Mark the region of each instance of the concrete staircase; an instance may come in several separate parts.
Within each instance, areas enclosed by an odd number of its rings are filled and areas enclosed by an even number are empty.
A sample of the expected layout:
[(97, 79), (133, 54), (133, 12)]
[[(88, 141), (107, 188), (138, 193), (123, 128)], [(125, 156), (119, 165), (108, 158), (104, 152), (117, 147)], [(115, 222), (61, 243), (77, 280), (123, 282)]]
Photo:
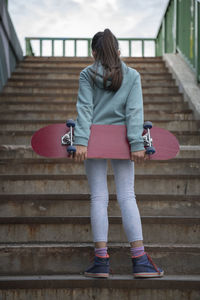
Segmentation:
[(25, 57), (15, 70), (0, 96), (0, 260), (0, 299), (17, 300), (50, 299), (96, 299), (151, 299), (155, 300), (166, 299), (200, 299), (200, 218), (199, 214), (200, 208), (200, 140), (199, 123), (194, 120), (192, 113), (161, 58), (124, 58), (124, 62), (140, 71), (142, 78), (145, 115), (145, 120), (151, 120), (155, 125), (166, 128), (176, 135), (181, 145), (181, 150), (177, 158), (169, 161), (148, 162), (136, 168), (136, 194), (141, 214), (146, 248), (157, 264), (165, 270), (165, 277), (161, 279), (136, 280), (132, 278), (129, 248), (121, 222), (120, 210), (116, 201), (113, 175), (109, 165), (108, 178), (110, 194), (109, 213), (109, 251), (113, 273), (108, 280), (98, 280), (86, 278), (81, 274), (89, 264), (93, 251), (89, 214), (89, 195), (83, 164), (72, 162), (66, 159), (49, 159), (37, 156), (30, 147), (31, 136), (39, 128), (48, 124), (64, 122), (68, 118), (76, 118), (75, 106), (77, 94), (79, 73), (87, 65), (93, 63), (91, 58)]

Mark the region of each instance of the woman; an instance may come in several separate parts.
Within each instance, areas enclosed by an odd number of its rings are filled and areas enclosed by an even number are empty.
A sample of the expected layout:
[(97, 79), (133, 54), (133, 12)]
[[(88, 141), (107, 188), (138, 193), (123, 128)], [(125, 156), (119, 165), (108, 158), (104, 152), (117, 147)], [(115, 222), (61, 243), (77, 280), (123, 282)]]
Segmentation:
[(134, 188), (134, 163), (138, 163), (143, 162), (146, 158), (142, 135), (143, 129), (143, 104), (140, 77), (139, 73), (120, 60), (120, 53), (117, 39), (108, 28), (103, 32), (99, 32), (92, 38), (92, 53), (95, 60), (94, 64), (87, 67), (80, 73), (79, 87), (77, 105), (77, 110), (78, 114), (74, 133), (76, 149), (75, 161), (85, 161), (85, 167), (91, 195), (91, 223), (93, 236), (93, 240), (95, 244), (95, 256), (94, 263), (90, 268), (86, 270), (85, 275), (93, 277), (109, 277), (109, 256), (107, 252), (108, 218), (107, 211), (108, 201), (107, 176), (107, 160), (103, 159), (87, 159), (87, 148), (91, 124), (126, 124), (127, 128), (127, 137), (130, 144), (131, 160), (111, 160), (112, 167), (114, 171), (115, 180), (117, 195), (117, 199), (121, 209), (123, 225), (128, 239), (131, 246), (131, 254), (133, 266), (133, 275), (136, 277), (159, 277), (163, 276), (163, 271), (155, 266), (148, 254), (144, 252), (143, 238), (140, 215), (138, 209), (135, 197)]

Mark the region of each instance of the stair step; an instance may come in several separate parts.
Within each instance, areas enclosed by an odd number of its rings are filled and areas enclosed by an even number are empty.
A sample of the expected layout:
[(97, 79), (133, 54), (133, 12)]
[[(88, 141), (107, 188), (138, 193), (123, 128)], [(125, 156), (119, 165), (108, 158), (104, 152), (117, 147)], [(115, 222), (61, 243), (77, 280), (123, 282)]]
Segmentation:
[[(57, 87), (59, 88), (68, 86), (72, 88), (73, 87), (78, 89), (78, 77), (77, 80), (73, 79), (69, 79), (65, 80), (61, 79), (34, 79), (35, 78), (29, 79), (25, 79), (27, 78), (22, 79), (18, 79), (11, 77), (7, 82), (7, 86), (18, 87), (16, 86), (25, 87), (25, 86), (32, 87)], [(158, 87), (175, 87), (175, 81), (174, 79), (170, 79), (166, 80), (167, 79), (153, 80), (149, 79), (149, 80), (142, 79), (142, 84), (143, 88), (146, 87), (153, 87), (151, 86)]]
[[(47, 216), (60, 217), (75, 216), (88, 216), (90, 213), (90, 194), (14, 194), (0, 194), (0, 217), (17, 217), (24, 216), (28, 217)], [(137, 194), (136, 197), (141, 215), (146, 216), (189, 216), (194, 217), (199, 215), (200, 200), (198, 195), (175, 195), (167, 194), (165, 195)], [(110, 194), (109, 197), (108, 214), (114, 216), (120, 216), (121, 214), (118, 203), (114, 194)]]
[[(33, 151), (31, 146), (29, 145), (17, 145), (12, 144), (8, 145), (4, 144), (0, 145), (0, 159), (6, 159), (4, 158), (10, 159), (8, 158), (13, 159), (13, 158), (18, 159), (37, 158), (37, 159), (42, 158), (34, 152)], [(180, 152), (177, 154), (177, 158), (195, 158), (200, 158), (200, 146), (196, 145), (180, 145)]]
[[(84, 164), (80, 163), (63, 158), (58, 159), (38, 157), (37, 159), (24, 159), (26, 158), (18, 159), (0, 159), (0, 174), (14, 174), (25, 174), (29, 175), (38, 174), (57, 174), (62, 175), (69, 174), (85, 174)], [(145, 161), (145, 163), (136, 165), (135, 168), (135, 172), (138, 176), (138, 174), (150, 174), (160, 174), (161, 169), (163, 174), (193, 174), (200, 175), (200, 158), (175, 158), (175, 159), (159, 161), (149, 160)], [(112, 169), (109, 162), (108, 167), (108, 174), (113, 174)]]
[[(53, 104), (61, 104), (65, 106), (71, 103), (72, 101), (75, 105), (76, 104), (77, 98), (77, 93), (68, 93), (63, 95), (59, 94), (60, 95), (56, 94), (55, 95), (46, 93), (45, 95), (43, 94), (37, 94), (33, 95), (29, 94), (5, 93), (1, 93), (0, 96), (0, 104), (3, 105), (8, 104), (6, 105), (19, 104), (35, 104), (35, 103), (44, 105)], [(181, 108), (187, 108), (188, 110), (188, 105), (187, 103), (182, 101), (182, 96), (179, 94), (170, 95), (156, 94), (143, 94), (144, 101), (144, 105), (147, 104), (153, 104), (153, 105), (158, 103), (161, 104), (174, 104), (173, 110), (175, 113), (177, 110), (176, 104), (181, 104)], [(153, 111), (157, 108), (153, 107), (152, 109)]]
[[(51, 56), (24, 56), (24, 61), (67, 61), (71, 62), (94, 61), (93, 57), (89, 56), (84, 57), (86, 56), (80, 57), (82, 56), (77, 57), (73, 56), (74, 57), (69, 57)], [(149, 61), (152, 62), (152, 61), (156, 62), (157, 61), (163, 61), (162, 58), (162, 57), (157, 56), (155, 57), (122, 57), (122, 60), (127, 62), (132, 61), (142, 62), (147, 61), (145, 62)]]
[[(34, 133), (37, 130), (35, 126), (35, 130), (30, 131), (24, 130), (25, 131), (19, 130), (9, 130), (11, 131), (6, 130), (0, 131), (0, 135), (1, 145), (30, 145), (31, 138)], [(200, 143), (200, 135), (199, 131), (178, 131), (170, 130), (177, 138), (179, 142), (179, 144), (184, 145), (199, 145)]]
[[(37, 111), (39, 110), (43, 112), (47, 110), (47, 106), (49, 111), (56, 111), (60, 108), (67, 113), (68, 111), (72, 110), (75, 112), (76, 98), (75, 96), (71, 96), (67, 95), (65, 101), (59, 100), (55, 97), (52, 101), (51, 97), (46, 100), (42, 100), (40, 96), (34, 100), (34, 102), (28, 100), (24, 101), (17, 100), (19, 101), (5, 101), (4, 102), (0, 101), (0, 111), (11, 111), (26, 110), (27, 112), (32, 111)], [(159, 116), (159, 111), (165, 112), (170, 110), (175, 112), (179, 112), (181, 110), (188, 109), (187, 103), (181, 103), (176, 96), (174, 100), (168, 97), (168, 98), (162, 100), (157, 97), (153, 97), (153, 100), (147, 99), (149, 100), (144, 100), (144, 110), (146, 113), (150, 110), (157, 110)]]
[[(93, 64), (92, 63), (86, 64), (88, 63), (75, 64), (71, 63), (57, 62), (53, 63), (53, 62), (46, 63), (28, 62), (21, 62), (16, 68), (15, 70), (19, 72), (19, 71), (26, 72), (31, 72), (29, 73), (36, 71), (41, 72), (46, 71), (44, 72), (49, 72), (53, 71), (60, 72), (64, 71), (68, 73), (72, 72), (73, 73), (80, 73), (83, 69), (89, 65)], [(167, 68), (163, 62), (159, 62), (155, 63), (154, 62), (150, 63), (142, 63), (140, 62), (136, 63), (129, 62), (131, 63), (127, 63), (128, 66), (135, 69), (139, 72), (141, 71), (159, 73), (167, 72)]]
[[(53, 61), (54, 60), (48, 61), (49, 60), (40, 61), (34, 60), (36, 61), (32, 61), (22, 60), (18, 65), (18, 67), (23, 68), (38, 68), (38, 67), (47, 69), (48, 68), (58, 68), (63, 69), (61, 68), (71, 69), (75, 68), (80, 69), (82, 69), (94, 63), (94, 59), (93, 61), (78, 62), (61, 60), (57, 60)], [(127, 61), (125, 62), (129, 67), (134, 68), (151, 68), (155, 69), (160, 68), (165, 68), (165, 64), (164, 61), (160, 60), (156, 61), (152, 61), (148, 60), (150, 61)]]
[[(75, 68), (67, 67), (69, 68), (63, 67), (64, 68), (58, 67), (60, 68), (52, 67), (45, 68), (43, 67), (20, 67), (20, 66), (15, 69), (15, 70), (18, 74), (20, 72), (24, 74), (27, 73), (33, 73), (31, 74), (38, 73), (44, 73), (42, 74), (51, 73), (57, 73), (61, 74), (63, 73), (67, 73), (71, 75), (80, 75), (80, 72), (84, 69), (77, 67), (79, 68), (73, 67)], [(154, 74), (163, 74), (167, 73), (167, 71), (166, 67), (153, 68), (153, 65), (151, 68), (150, 66), (146, 68), (141, 67), (137, 67), (137, 71), (142, 75), (143, 73)]]
[[(10, 193), (14, 194), (29, 193), (55, 193), (56, 190), (59, 194), (66, 193), (73, 194), (77, 193), (88, 194), (87, 180), (85, 175), (46, 175), (42, 174), (34, 175), (21, 175), (0, 175), (0, 193)], [(200, 175), (195, 175), (191, 174), (185, 175), (163, 174), (149, 175), (144, 174), (140, 175), (136, 175), (136, 181), (135, 188), (136, 194), (159, 194), (198, 195), (199, 193)], [(115, 187), (113, 175), (108, 175), (108, 179), (109, 191), (111, 194), (115, 193)]]
[[(23, 86), (14, 86), (6, 85), (3, 90), (4, 93), (9, 93), (28, 94), (47, 94), (45, 93), (52, 94), (57, 94), (78, 93), (78, 86), (76, 87), (71, 87), (66, 85), (66, 87), (57, 87), (51, 86), (47, 87), (45, 86), (41, 87)], [(151, 86), (143, 86), (143, 93), (156, 94), (172, 95), (178, 93), (178, 87), (174, 86), (175, 87), (157, 86), (155, 87)]]
[[(63, 71), (59, 72), (51, 71), (53, 72), (39, 72), (29, 73), (21, 71), (19, 73), (16, 69), (12, 74), (12, 79), (43, 79), (50, 80), (48, 79), (59, 80), (79, 80), (79, 73), (75, 74), (70, 74)], [(160, 73), (148, 72), (141, 71), (143, 72), (140, 72), (141, 78), (145, 80), (172, 80), (172, 76), (170, 73), (164, 72)]]
[[(92, 263), (88, 259), (94, 255), (94, 245), (91, 243), (40, 243), (41, 244), (33, 243), (29, 244), (0, 244), (0, 261), (1, 267), (0, 276), (33, 275), (39, 275), (74, 274), (83, 274), (85, 269)], [(149, 253), (156, 264), (164, 269), (165, 275), (200, 275), (200, 245), (157, 245), (147, 244), (144, 249)], [(127, 243), (108, 243), (108, 249), (110, 257), (110, 264), (114, 274), (132, 274), (132, 264), (130, 256), (130, 245)], [(183, 264), (183, 261), (187, 261), (187, 264)], [(11, 265), (8, 271), (7, 265)], [(119, 259), (123, 256), (123, 260)]]
[[(32, 119), (26, 120), (0, 120), (0, 129), (4, 131), (11, 131), (11, 130), (15, 131), (34, 130), (34, 131), (38, 130), (42, 127), (52, 124), (62, 123), (64, 124), (65, 123), (67, 118), (66, 117), (63, 119), (51, 120), (30, 120)], [(175, 130), (186, 131), (195, 131), (199, 129), (200, 122), (193, 120), (174, 120), (176, 121), (165, 119), (159, 120), (151, 118), (152, 123), (153, 121), (154, 126), (165, 128), (167, 130), (171, 131)]]
[[(77, 115), (77, 113), (74, 108), (74, 110), (69, 110), (65, 111), (61, 110), (56, 110), (52, 111), (48, 110), (44, 111), (38, 110), (26, 111), (28, 110), (14, 110), (10, 111), (8, 110), (4, 110), (0, 111), (0, 117), (1, 123), (4, 120), (8, 121), (13, 120), (13, 122), (17, 121), (18, 120), (56, 120), (73, 118), (75, 119)], [(144, 109), (144, 117), (149, 120), (156, 119), (157, 121), (161, 120), (166, 119), (170, 121), (180, 120), (193, 120), (193, 115), (191, 110), (190, 109), (186, 110), (183, 110), (179, 112), (173, 113), (170, 111), (164, 111), (150, 110)]]
[[(78, 217), (73, 216), (69, 217), (0, 217), (0, 236), (3, 243), (21, 243), (58, 242), (92, 242), (92, 237), (90, 221), (90, 217)], [(141, 217), (143, 228), (144, 239), (146, 243), (160, 244), (199, 244), (200, 224), (200, 217), (155, 216), (145, 216)], [(126, 242), (127, 238), (123, 229), (121, 217), (109, 217), (109, 227), (108, 240), (111, 242)]]
[(62, 300), (66, 299), (75, 300), (79, 299), (84, 300), (88, 300), (93, 299), (98, 300), (103, 299), (107, 300), (112, 299), (132, 299), (143, 300), (147, 299), (162, 300), (175, 300), (192, 299), (197, 300), (200, 296), (200, 275), (174, 275), (164, 276), (163, 278), (140, 279), (133, 279), (133, 275), (114, 275), (107, 279), (103, 279), (99, 280), (90, 278), (83, 277), (82, 275), (70, 275), (49, 275), (21, 276), (0, 276), (0, 296), (4, 299), (18, 300), (20, 296), (20, 300), (41, 300), (45, 299), (52, 300), (57, 299)]

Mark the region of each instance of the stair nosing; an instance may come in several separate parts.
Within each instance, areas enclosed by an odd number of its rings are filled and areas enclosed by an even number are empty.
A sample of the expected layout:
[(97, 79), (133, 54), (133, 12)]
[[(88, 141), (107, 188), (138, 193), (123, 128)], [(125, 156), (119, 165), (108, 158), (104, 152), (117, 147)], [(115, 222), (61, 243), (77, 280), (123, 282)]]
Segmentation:
[[(22, 217), (0, 217), (0, 225), (23, 225), (31, 225), (54, 224), (90, 224), (90, 217), (88, 216), (72, 216), (65, 217), (61, 216), (59, 217), (29, 217), (24, 217), (20, 216)], [(145, 224), (163, 224), (167, 225), (172, 224), (181, 224), (194, 226), (195, 225), (200, 225), (200, 217), (195, 216), (191, 217), (183, 216), (141, 216), (142, 223)], [(122, 220), (121, 216), (118, 217), (114, 216), (110, 216), (108, 217), (110, 225), (111, 224), (122, 224)]]
[[(90, 194), (59, 194), (61, 195), (55, 194), (0, 194), (0, 201), (12, 201), (14, 197), (15, 202), (16, 201), (42, 201), (40, 200), (49, 201), (53, 201), (57, 198), (59, 197), (59, 200), (64, 201), (81, 201), (79, 200), (86, 201), (86, 200), (90, 201)], [(138, 194), (136, 195), (137, 201), (149, 201), (156, 200), (163, 201), (172, 201), (172, 202), (176, 200), (179, 201), (188, 201), (188, 197), (191, 201), (200, 201), (199, 195), (179, 195), (169, 194), (165, 195), (159, 194)], [(109, 200), (112, 201), (117, 201), (116, 198), (116, 194), (109, 194)]]

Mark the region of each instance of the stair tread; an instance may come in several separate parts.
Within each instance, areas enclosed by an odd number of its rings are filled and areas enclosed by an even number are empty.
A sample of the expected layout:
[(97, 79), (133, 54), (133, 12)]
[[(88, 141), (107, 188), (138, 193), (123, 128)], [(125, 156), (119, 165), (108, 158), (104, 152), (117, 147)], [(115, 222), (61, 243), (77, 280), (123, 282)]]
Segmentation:
[[(35, 130), (0, 130), (0, 135), (12, 135), (10, 136), (17, 135), (33, 135), (35, 132)], [(174, 130), (170, 130), (171, 133), (175, 135), (198, 135), (199, 137), (200, 133), (200, 130), (189, 130), (189, 128), (186, 132), (186, 130), (179, 130), (181, 131)]]
[[(86, 243), (80, 242), (64, 242), (66, 243), (60, 242), (61, 243), (55, 242), (41, 242), (37, 243), (35, 242), (27, 243), (23, 243), (19, 242), (21, 243), (0, 243), (0, 250), (7, 249), (7, 250), (12, 249), (30, 249), (37, 248), (35, 249), (48, 248), (61, 248), (59, 249), (66, 248), (94, 248), (94, 243), (84, 242)], [(159, 244), (145, 243), (144, 245), (147, 250), (159, 250), (163, 252), (174, 251), (179, 251), (195, 252), (199, 253), (200, 245), (200, 244)], [(111, 248), (117, 248), (121, 247), (130, 249), (130, 244), (126, 242), (108, 242), (108, 247)]]
[[(24, 120), (20, 119), (22, 120), (0, 120), (0, 124), (13, 124), (17, 123), (21, 124), (25, 123), (26, 124), (33, 123), (40, 124), (49, 123), (50, 126), (50, 124), (65, 123), (66, 121), (66, 119), (53, 119), (55, 120), (49, 119), (42, 119), (44, 120), (38, 119), (32, 119)], [(153, 122), (162, 123), (166, 122), (170, 122), (170, 123), (178, 121), (179, 122), (183, 122), (200, 123), (195, 120), (179, 120), (181, 119), (176, 120), (172, 120), (164, 119), (160, 120), (151, 118), (152, 123)]]
[[(4, 175), (0, 174), (0, 180), (14, 180), (12, 181), (19, 180), (46, 180), (60, 180), (65, 179), (65, 180), (69, 179), (73, 180), (86, 179), (86, 175), (80, 174), (30, 174), (12, 174), (14, 175), (6, 174)], [(200, 178), (200, 174), (164, 174), (160, 173), (162, 174), (150, 174), (152, 175), (146, 174), (138, 174), (137, 173), (136, 178), (141, 179), (158, 179), (161, 177), (165, 178), (178, 179), (191, 179)], [(112, 179), (114, 175), (108, 175), (108, 179)]]
[[(170, 110), (166, 110), (162, 112), (155, 110), (149, 109), (148, 112), (149, 114), (154, 113), (163, 115), (170, 114), (168, 115), (181, 114), (192, 114), (192, 110), (190, 109), (183, 109), (179, 111), (175, 112), (173, 112)], [(0, 114), (4, 115), (5, 114), (12, 114), (23, 113), (27, 113), (27, 110), (22, 109), (18, 110), (13, 109), (12, 111), (2, 110), (1, 109)], [(66, 112), (62, 110), (58, 110), (59, 109), (55, 110), (43, 110), (42, 113), (47, 114), (52, 114), (61, 113), (66, 114)], [(41, 113), (41, 110), (29, 110), (29, 113), (33, 113), (38, 114), (36, 113)], [(71, 108), (71, 109), (66, 110), (69, 112), (75, 112), (75, 110)]]
[[(28, 164), (26, 163), (37, 164), (45, 163), (52, 164), (60, 164), (64, 163), (69, 164), (81, 164), (79, 163), (74, 161), (68, 160), (65, 159), (67, 158), (56, 158), (40, 157), (37, 157), (33, 158), (0, 158), (0, 163), (12, 163), (12, 162), (16, 164)], [(193, 162), (195, 163), (200, 162), (200, 158), (184, 158), (180, 157), (176, 156), (178, 157), (168, 160), (159, 160), (153, 161), (155, 160), (149, 160), (145, 161), (145, 164), (155, 164), (158, 162), (162, 164), (166, 164), (177, 163), (188, 162), (186, 163)]]
[[(10, 194), (0, 194), (0, 198), (1, 204), (3, 200), (8, 201), (10, 200), (21, 201), (39, 200), (37, 201), (47, 200), (52, 201), (59, 197), (59, 200), (68, 201), (72, 200), (74, 201), (78, 201), (82, 200), (83, 201), (90, 200), (90, 195), (88, 194), (35, 194), (14, 194), (16, 195)], [(153, 194), (147, 195), (149, 194), (138, 194), (137, 196), (137, 200), (140, 201), (150, 201), (155, 200), (164, 201), (169, 200), (173, 202), (174, 200), (181, 201), (200, 201), (200, 199), (199, 195), (174, 195), (166, 194), (168, 195), (157, 194), (151, 195)], [(109, 194), (109, 200), (114, 201), (112, 200), (116, 200), (116, 195), (114, 194)]]
[[(90, 223), (90, 217), (88, 216), (69, 216), (65, 217), (61, 216), (56, 216), (51, 217), (47, 216), (27, 217), (22, 216), (20, 217), (0, 217), (0, 224), (86, 224)], [(145, 223), (152, 224), (156, 223), (160, 224), (190, 224), (188, 225), (200, 224), (200, 217), (198, 216), (141, 216), (142, 222)], [(109, 216), (109, 223), (112, 224), (117, 224), (122, 223), (122, 219), (120, 215), (119, 217), (113, 216)]]

